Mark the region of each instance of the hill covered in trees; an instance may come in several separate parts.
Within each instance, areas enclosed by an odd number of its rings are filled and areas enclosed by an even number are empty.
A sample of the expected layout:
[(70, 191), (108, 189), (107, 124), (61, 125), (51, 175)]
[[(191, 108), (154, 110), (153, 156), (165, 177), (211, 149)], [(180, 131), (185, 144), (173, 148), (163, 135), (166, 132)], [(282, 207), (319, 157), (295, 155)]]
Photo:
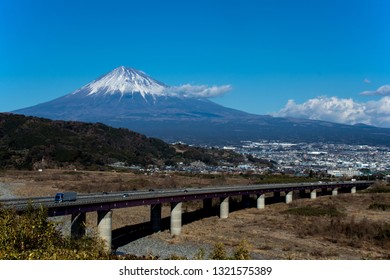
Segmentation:
[[(180, 162), (187, 163), (199, 160), (210, 165), (216, 165), (220, 162), (228, 162), (234, 165), (247, 160), (244, 156), (231, 151), (193, 147), (185, 145), (170, 145), (159, 139), (153, 138), (122, 128), (115, 128), (99, 123), (88, 123), (69, 121), (53, 121), (46, 119), (13, 114), (0, 114), (0, 168), (7, 168), (30, 169), (43, 167), (52, 168), (67, 167), (97, 169), (118, 162), (122, 162), (128, 165), (146, 166), (151, 165), (157, 166), (174, 165)], [(249, 157), (249, 161), (256, 161), (256, 159)]]

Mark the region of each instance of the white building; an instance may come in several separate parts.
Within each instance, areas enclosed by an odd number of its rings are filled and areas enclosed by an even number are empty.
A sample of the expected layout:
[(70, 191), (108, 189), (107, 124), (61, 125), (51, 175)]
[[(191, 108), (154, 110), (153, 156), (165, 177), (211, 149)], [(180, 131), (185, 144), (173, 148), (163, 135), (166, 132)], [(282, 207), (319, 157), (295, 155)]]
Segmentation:
[(337, 177), (351, 177), (358, 176), (362, 175), (362, 171), (361, 173), (360, 171), (350, 168), (346, 169), (342, 169), (332, 170), (327, 170), (327, 174)]

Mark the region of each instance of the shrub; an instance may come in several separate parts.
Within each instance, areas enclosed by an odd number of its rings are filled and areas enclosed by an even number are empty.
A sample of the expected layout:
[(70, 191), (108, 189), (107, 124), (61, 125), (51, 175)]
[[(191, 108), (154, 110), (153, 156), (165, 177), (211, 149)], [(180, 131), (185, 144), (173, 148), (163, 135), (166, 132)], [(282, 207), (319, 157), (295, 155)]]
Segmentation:
[(205, 250), (202, 248), (198, 249), (198, 250), (194, 257), (195, 260), (203, 260), (205, 257)]
[(248, 260), (250, 259), (249, 248), (250, 247), (247, 241), (246, 240), (242, 240), (235, 249), (234, 254), (234, 259), (237, 260)]
[(215, 260), (227, 260), (228, 258), (228, 257), (224, 244), (219, 242), (214, 245), (214, 248), (212, 252), (209, 257), (210, 259)]

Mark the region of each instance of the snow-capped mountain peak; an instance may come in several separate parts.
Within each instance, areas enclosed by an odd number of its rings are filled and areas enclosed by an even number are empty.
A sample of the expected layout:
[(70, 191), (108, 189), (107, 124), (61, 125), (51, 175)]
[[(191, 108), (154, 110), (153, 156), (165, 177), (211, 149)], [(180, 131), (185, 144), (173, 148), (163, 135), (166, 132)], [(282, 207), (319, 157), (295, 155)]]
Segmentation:
[(149, 94), (155, 96), (164, 95), (164, 91), (167, 87), (166, 85), (153, 79), (143, 72), (135, 69), (122, 66), (116, 68), (107, 74), (97, 79), (72, 93), (75, 94), (82, 92), (88, 96), (95, 95), (105, 95), (120, 94), (122, 95), (127, 94), (140, 93), (145, 99), (145, 95)]

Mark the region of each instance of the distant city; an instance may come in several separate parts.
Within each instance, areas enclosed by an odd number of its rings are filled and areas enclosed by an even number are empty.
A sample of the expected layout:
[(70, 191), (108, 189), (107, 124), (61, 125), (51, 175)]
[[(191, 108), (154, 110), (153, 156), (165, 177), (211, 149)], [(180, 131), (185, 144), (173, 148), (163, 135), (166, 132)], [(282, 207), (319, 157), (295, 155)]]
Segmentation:
[(275, 163), (272, 169), (276, 171), (298, 175), (306, 176), (310, 172), (320, 173), (336, 177), (350, 177), (377, 174), (388, 175), (390, 170), (390, 148), (382, 146), (354, 145), (321, 143), (289, 143), (273, 141), (263, 141), (257, 142), (247, 141), (243, 141), (241, 146), (224, 147), (224, 149), (232, 149), (239, 153), (248, 154), (258, 158), (266, 159)]
[(345, 178), (362, 177), (367, 176), (367, 179), (382, 178), (390, 179), (390, 147), (382, 146), (356, 145), (320, 143), (289, 143), (278, 141), (272, 141), (264, 140), (259, 142), (247, 141), (242, 141), (241, 145), (223, 146), (214, 146), (213, 148), (232, 150), (238, 153), (257, 158), (270, 163), (269, 165), (263, 164), (253, 163), (249, 160), (238, 165), (234, 165), (231, 163), (221, 162), (216, 166), (210, 166), (200, 161), (196, 161), (189, 164), (180, 163), (176, 166), (155, 167), (145, 168), (138, 166), (126, 166), (125, 163), (118, 162), (110, 166), (120, 168), (127, 168), (140, 171), (152, 172), (176, 171), (207, 174), (216, 174), (224, 172), (229, 173), (243, 173), (250, 172), (256, 174), (282, 174), (306, 177), (326, 177)]

